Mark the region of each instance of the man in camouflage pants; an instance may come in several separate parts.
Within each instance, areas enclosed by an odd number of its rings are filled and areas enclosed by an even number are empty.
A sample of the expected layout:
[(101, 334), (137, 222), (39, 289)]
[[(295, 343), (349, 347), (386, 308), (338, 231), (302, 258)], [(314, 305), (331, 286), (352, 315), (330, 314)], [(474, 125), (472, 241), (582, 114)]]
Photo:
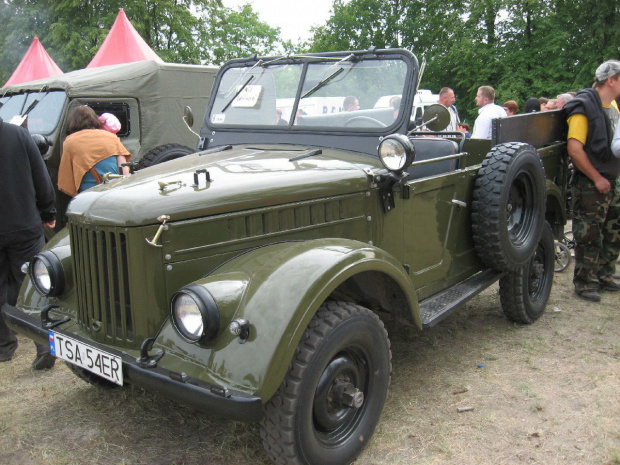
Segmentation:
[(577, 97), (566, 104), (564, 108), (568, 124), (568, 152), (576, 168), (571, 187), (573, 196), (573, 232), (575, 239), (575, 271), (573, 281), (576, 293), (584, 300), (596, 302), (601, 300), (600, 290), (611, 291), (620, 291), (620, 285), (612, 278), (620, 250), (620, 184), (617, 179), (620, 174), (620, 158), (616, 158), (611, 151), (613, 131), (620, 118), (620, 114), (614, 100), (620, 96), (620, 61), (610, 60), (599, 66), (596, 71), (596, 78), (593, 88), (583, 89), (577, 93)]

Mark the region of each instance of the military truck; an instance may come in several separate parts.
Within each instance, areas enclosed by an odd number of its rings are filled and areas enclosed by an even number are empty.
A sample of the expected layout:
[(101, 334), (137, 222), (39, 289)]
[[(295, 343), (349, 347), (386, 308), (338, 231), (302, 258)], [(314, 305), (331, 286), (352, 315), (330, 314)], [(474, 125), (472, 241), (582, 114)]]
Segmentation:
[[(188, 106), (202, 112), (206, 107), (217, 69), (213, 67), (162, 63), (151, 61), (106, 66), (80, 70), (53, 77), (5, 87), (0, 90), (0, 117), (7, 122), (16, 117), (27, 117), (27, 126), (30, 132), (44, 137), (51, 146), (45, 154), (46, 163), (55, 187), (62, 150), (62, 145), (67, 131), (69, 114), (75, 106), (86, 104), (93, 108), (97, 114), (110, 113), (116, 116), (122, 124), (118, 135), (132, 155), (131, 161), (141, 168), (183, 156), (194, 152), (198, 138), (188, 130), (183, 121), (184, 108)], [(70, 198), (57, 192), (57, 211), (64, 213)], [(65, 224), (64, 215), (58, 215), (58, 229)]]
[[(450, 121), (447, 109), (439, 104), (426, 110), (423, 127), (413, 127), (411, 119), (419, 62), (409, 50), (373, 50), (232, 60), (220, 69), (202, 126), (199, 152), (96, 187), (76, 196), (68, 208), (69, 225), (30, 262), (17, 306), (3, 306), (4, 318), (13, 329), (49, 347), (81, 379), (98, 386), (138, 386), (204, 411), (236, 420), (259, 421), (264, 446), (275, 462), (297, 464), (346, 464), (354, 460), (368, 443), (381, 416), (391, 377), (390, 339), (383, 321), (423, 329), (434, 325), (499, 280), (499, 298), (505, 317), (518, 323), (531, 324), (544, 312), (553, 281), (554, 249), (552, 230), (558, 233), (565, 224), (566, 146), (560, 113), (524, 115), (495, 120), (492, 140), (465, 139), (462, 133), (439, 132)], [(357, 111), (313, 114), (297, 112), (307, 98), (357, 95), (361, 108)], [(401, 95), (400, 108), (373, 108), (384, 95)], [(277, 119), (282, 101), (293, 98), (295, 103)]]

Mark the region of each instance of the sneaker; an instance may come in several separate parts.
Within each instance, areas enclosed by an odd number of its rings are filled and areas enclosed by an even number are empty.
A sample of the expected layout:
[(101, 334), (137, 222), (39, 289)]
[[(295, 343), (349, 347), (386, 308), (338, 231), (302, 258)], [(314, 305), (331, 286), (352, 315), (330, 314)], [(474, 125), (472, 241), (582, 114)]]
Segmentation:
[(600, 293), (596, 290), (585, 290), (583, 291), (576, 291), (577, 295), (584, 300), (595, 302), (600, 302), (601, 298)]
[(6, 362), (12, 360), (13, 356), (14, 356), (14, 352), (9, 352), (5, 353), (0, 353), (0, 362)]
[(46, 370), (50, 369), (54, 366), (56, 358), (49, 353), (45, 353), (37, 356), (31, 366), (35, 370)]
[(605, 278), (599, 279), (599, 284), (601, 289), (603, 290), (615, 292), (613, 291), (620, 291), (620, 283), (617, 283), (613, 278), (609, 277)]

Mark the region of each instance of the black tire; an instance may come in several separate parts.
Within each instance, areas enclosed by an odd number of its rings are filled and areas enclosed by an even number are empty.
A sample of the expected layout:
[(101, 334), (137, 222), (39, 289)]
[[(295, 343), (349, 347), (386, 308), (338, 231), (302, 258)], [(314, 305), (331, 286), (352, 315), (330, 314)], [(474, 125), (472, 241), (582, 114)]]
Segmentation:
[(105, 379), (81, 367), (75, 365), (68, 362), (65, 363), (72, 373), (84, 381), (90, 384), (100, 388), (113, 389), (120, 388), (121, 386)]
[(472, 231), (475, 248), (482, 262), (488, 267), (503, 271), (509, 271), (525, 264), (533, 254), (541, 235), (545, 218), (545, 204), (546, 192), (544, 167), (538, 154), (532, 146), (524, 143), (507, 143), (495, 146), (492, 151), (487, 154), (475, 183), (472, 207)]
[(172, 143), (174, 144), (168, 144), (156, 147), (145, 154), (137, 163), (137, 170), (141, 169), (159, 164), (164, 162), (183, 157), (190, 154), (194, 153), (194, 150), (182, 145)]
[(552, 289), (555, 258), (555, 243), (550, 225), (545, 222), (543, 232), (534, 254), (527, 264), (504, 275), (499, 281), (501, 307), (504, 313), (510, 320), (518, 323), (531, 324), (543, 314)]
[[(288, 372), (276, 394), (265, 404), (261, 432), (264, 446), (271, 457), (278, 464), (312, 465), (319, 464), (347, 464), (352, 462), (364, 449), (373, 433), (381, 415), (389, 387), (391, 370), (391, 355), (389, 338), (382, 323), (374, 313), (364, 307), (344, 302), (326, 302), (321, 307), (308, 326), (297, 348)], [(361, 401), (359, 392), (363, 393), (363, 402), (357, 407), (343, 405), (343, 389), (349, 391), (348, 400), (353, 403)]]
[(570, 264), (572, 258), (570, 249), (567, 245), (560, 241), (555, 241), (555, 263), (554, 272), (561, 272), (565, 270)]

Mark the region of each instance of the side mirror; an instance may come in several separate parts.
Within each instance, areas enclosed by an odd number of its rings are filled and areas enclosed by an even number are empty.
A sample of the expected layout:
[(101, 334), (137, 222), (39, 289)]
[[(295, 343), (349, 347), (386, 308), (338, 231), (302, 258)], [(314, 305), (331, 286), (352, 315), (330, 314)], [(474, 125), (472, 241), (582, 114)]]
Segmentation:
[(450, 113), (447, 107), (441, 104), (434, 104), (427, 107), (422, 118), (423, 122), (423, 126), (425, 126), (432, 131), (441, 131), (445, 129), (450, 123)]
[(194, 116), (191, 107), (187, 106), (184, 109), (183, 121), (190, 132), (199, 138), (200, 138), (200, 135), (193, 130), (192, 129), (193, 123), (194, 125)]
[(50, 148), (53, 144), (48, 138), (42, 135), (38, 134), (33, 134), (32, 137), (43, 159), (46, 160), (51, 156), (51, 152)]
[(193, 127), (194, 123), (194, 116), (191, 107), (187, 106), (184, 109), (184, 114), (183, 119), (186, 124), (189, 128)]

